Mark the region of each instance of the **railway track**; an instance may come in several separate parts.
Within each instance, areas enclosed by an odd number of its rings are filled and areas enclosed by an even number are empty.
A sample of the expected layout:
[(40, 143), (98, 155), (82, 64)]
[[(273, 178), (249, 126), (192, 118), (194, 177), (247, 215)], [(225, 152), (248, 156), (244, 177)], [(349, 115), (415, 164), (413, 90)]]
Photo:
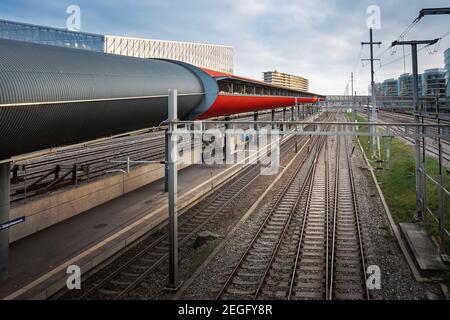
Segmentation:
[[(11, 180), (11, 198), (13, 202), (31, 198), (45, 192), (50, 191), (68, 184), (79, 184), (104, 175), (110, 170), (123, 168), (127, 165), (114, 163), (109, 163), (108, 160), (124, 159), (124, 157), (130, 157), (134, 160), (153, 160), (155, 161), (164, 159), (164, 132), (153, 132), (147, 134), (131, 137), (119, 138), (113, 141), (99, 143), (88, 147), (82, 148), (78, 147), (53, 156), (17, 163), (18, 166), (24, 165), (27, 170), (14, 172), (19, 167), (13, 167), (13, 176)], [(75, 164), (78, 170), (76, 180), (74, 182), (72, 169)], [(71, 174), (58, 181), (56, 180), (68, 172)], [(56, 181), (59, 183), (50, 185)]]
[[(380, 118), (386, 122), (395, 122), (407, 120), (406, 122), (414, 122), (414, 118), (412, 116), (408, 116), (404, 114), (397, 114), (393, 115), (389, 113), (384, 112), (380, 113)], [(435, 157), (439, 157), (439, 147), (435, 139), (430, 138), (426, 138), (426, 152), (430, 155)], [(444, 166), (450, 166), (450, 141), (445, 139), (441, 139), (442, 151), (442, 158), (444, 162)], [(395, 127), (391, 127), (390, 130), (394, 133), (404, 133), (404, 129), (399, 128)], [(415, 143), (414, 138), (408, 137), (400, 137), (404, 140), (414, 145)], [(438, 123), (430, 120), (426, 120), (425, 123), (432, 124)], [(445, 124), (450, 122), (445, 121), (441, 121), (441, 124)], [(431, 129), (436, 133), (436, 128)], [(384, 129), (387, 127), (380, 126)]]
[(218, 291), (215, 299), (370, 299), (366, 286), (365, 271), (365, 259), (358, 207), (351, 165), (351, 157), (348, 150), (346, 138), (338, 138), (334, 144), (334, 149), (329, 151), (327, 137), (319, 137), (316, 142), (314, 152), (306, 159), (302, 159), (278, 196), (276, 201), (268, 212), (265, 219), (240, 258)]
[(258, 299), (265, 281), (271, 271), (271, 266), (276, 262), (280, 263), (280, 273), (283, 273), (284, 262), (277, 259), (277, 253), (285, 251), (285, 245), (291, 243), (290, 239), (295, 232), (295, 227), (301, 219), (304, 203), (304, 195), (309, 191), (317, 157), (325, 138), (316, 138), (313, 152), (300, 158), (293, 174), (289, 177), (282, 190), (277, 196), (277, 200), (272, 205), (265, 219), (245, 250), (240, 259), (218, 292), (216, 299)]
[[(83, 146), (74, 146), (53, 155), (22, 161), (18, 161), (12, 169), (11, 190), (11, 202), (25, 201), (54, 190), (63, 188), (69, 185), (78, 185), (106, 175), (113, 170), (126, 169), (126, 164), (111, 163), (110, 160), (123, 160), (128, 157), (135, 161), (163, 161), (165, 156), (164, 127), (154, 128), (150, 131), (128, 136), (120, 137)], [(131, 163), (132, 167), (137, 165)], [(266, 114), (264, 117), (270, 116)]]
[[(328, 299), (370, 299), (370, 295), (367, 287), (365, 256), (358, 204), (351, 160), (351, 156), (346, 138), (339, 138), (337, 144), (337, 155), (335, 171), (334, 202), (334, 207), (332, 219), (331, 258), (329, 261), (330, 265), (329, 269), (330, 285), (328, 292)], [(344, 148), (341, 147), (341, 140), (344, 140)]]
[[(168, 260), (169, 245), (167, 231), (162, 235), (151, 241), (142, 249), (136, 254), (128, 259), (120, 266), (106, 276), (80, 292), (79, 296), (69, 297), (73, 299), (83, 300), (92, 299), (118, 300), (124, 297), (145, 280), (146, 277), (153, 272), (166, 261)], [(242, 173), (205, 200), (199, 203), (181, 215), (179, 226), (179, 246), (187, 245), (195, 239), (195, 235), (200, 231), (208, 224), (219, 218), (231, 208), (233, 203), (237, 200), (243, 190), (250, 188), (260, 173), (260, 165), (253, 165), (244, 169)], [(282, 156), (294, 147), (297, 138), (293, 137), (286, 142), (282, 147)], [(306, 143), (307, 138), (302, 136), (301, 141)]]
[[(400, 119), (406, 120), (406, 122), (414, 122), (414, 118), (412, 116), (408, 116), (403, 114), (398, 114), (394, 115), (384, 112), (381, 113), (381, 118), (388, 122), (398, 121)], [(426, 138), (426, 152), (431, 155), (437, 157), (439, 156), (439, 149), (437, 143), (434, 139), (430, 138)], [(450, 142), (445, 139), (441, 139), (442, 151), (442, 157), (444, 161), (444, 164), (449, 165), (450, 163)], [(410, 137), (401, 137), (406, 141), (412, 144), (415, 144), (415, 140)], [(390, 129), (395, 133), (404, 133), (404, 131), (399, 128), (394, 127)], [(435, 124), (438, 122), (427, 120), (424, 122), (427, 124)], [(437, 133), (436, 128), (432, 128), (433, 132)], [(441, 123), (447, 124), (449, 122), (443, 121)]]

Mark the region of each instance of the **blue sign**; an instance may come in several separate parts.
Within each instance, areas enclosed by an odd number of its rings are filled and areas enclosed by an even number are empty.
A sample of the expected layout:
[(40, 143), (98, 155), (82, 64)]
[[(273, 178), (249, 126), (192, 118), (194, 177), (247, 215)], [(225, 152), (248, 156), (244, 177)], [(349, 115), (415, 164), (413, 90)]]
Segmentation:
[(0, 231), (6, 229), (7, 229), (15, 225), (25, 222), (25, 216), (19, 218), (17, 218), (13, 220), (0, 224)]

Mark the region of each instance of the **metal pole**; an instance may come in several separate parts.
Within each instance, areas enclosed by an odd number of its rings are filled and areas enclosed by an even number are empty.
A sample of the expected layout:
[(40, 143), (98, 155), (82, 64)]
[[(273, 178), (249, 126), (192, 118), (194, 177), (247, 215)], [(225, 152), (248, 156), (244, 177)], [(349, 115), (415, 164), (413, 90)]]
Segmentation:
[(254, 124), (254, 129), (256, 133), (256, 142), (259, 147), (259, 127), (257, 123), (259, 116), (258, 112), (254, 112), (254, 118), (253, 116)]
[[(291, 121), (295, 121), (295, 113), (294, 106), (292, 106), (291, 109)], [(290, 129), (292, 129), (292, 125), (291, 124)]]
[(258, 112), (254, 112), (254, 116), (253, 118), (255, 119), (253, 119), (255, 123), (254, 124), (254, 130), (257, 131), (258, 131), (258, 123), (257, 125), (258, 117)]
[[(446, 242), (445, 223), (444, 200), (444, 189), (443, 191), (444, 181), (442, 171), (442, 167), (443, 153), (440, 134), (441, 135), (442, 132), (440, 127), (438, 130), (438, 156), (439, 164), (438, 171), (439, 169), (438, 179), (440, 185), (439, 189), (438, 198), (438, 207), (439, 223), (440, 245), (440, 253), (445, 255), (446, 251)], [(440, 123), (440, 113), (439, 106), (437, 106), (437, 120), (438, 126)]]
[[(420, 132), (419, 126), (416, 126), (415, 133), (415, 151), (416, 157), (415, 161), (416, 177), (416, 217), (419, 221), (423, 219), (422, 203), (422, 190), (421, 173), (420, 169), (421, 165), (421, 154), (420, 150), (421, 144), (419, 136)], [(418, 75), (417, 48), (417, 44), (411, 44), (413, 77), (413, 105), (415, 113), (415, 123), (419, 124), (420, 121), (419, 116), (419, 108)]]
[(168, 288), (175, 289), (179, 287), (178, 262), (178, 240), (177, 217), (177, 137), (176, 132), (178, 127), (172, 122), (177, 120), (177, 89), (169, 89), (168, 106), (168, 163), (169, 177), (168, 182), (169, 188), (169, 195), (168, 199), (169, 205), (169, 279)]
[[(374, 76), (374, 68), (373, 61), (374, 63), (373, 54), (373, 31), (371, 27), (370, 30), (370, 49), (371, 71), (371, 80), (372, 102), (372, 121), (377, 123), (376, 102), (376, 94)], [(376, 143), (376, 139), (375, 134), (377, 129), (375, 125), (372, 128), (372, 149), (373, 157), (374, 161), (377, 158), (376, 153), (377, 146)]]
[(164, 190), (165, 192), (169, 192), (169, 165), (168, 163), (169, 159), (168, 152), (169, 154), (169, 149), (168, 138), (169, 140), (168, 134), (168, 130), (165, 130), (165, 135), (164, 133), (165, 141), (165, 172), (164, 179), (165, 177), (164, 184)]
[[(272, 109), (271, 112), (271, 121), (274, 122), (275, 120), (275, 109)], [(272, 124), (272, 129), (275, 129), (275, 124)]]
[[(0, 223), (4, 223), (10, 221), (10, 175), (11, 165), (9, 162), (0, 164)], [(9, 229), (7, 228), (0, 231), (0, 281), (7, 279), (8, 275), (8, 268), (9, 246)]]
[[(423, 126), (421, 131), (423, 135), (422, 140), (422, 175), (421, 180), (422, 178), (422, 209), (424, 225), (426, 226), (427, 220), (427, 204), (428, 206), (427, 197), (427, 191), (426, 184), (427, 180), (426, 175), (426, 143), (425, 136), (426, 130)], [(421, 123), (424, 124), (424, 118), (422, 114), (421, 119)]]
[[(226, 131), (231, 128), (229, 123), (226, 123), (225, 126), (224, 142), (223, 151), (224, 159), (226, 159), (228, 154), (227, 153), (227, 145), (228, 147), (227, 135)], [(226, 118), (225, 116), (225, 121), (230, 121), (230, 117), (228, 115)]]
[[(419, 124), (420, 120), (419, 111), (420, 113), (419, 98), (418, 75), (417, 48), (417, 45), (420, 44), (432, 45), (438, 42), (439, 38), (432, 40), (425, 40), (403, 41), (394, 41), (391, 46), (393, 47), (397, 45), (411, 45), (412, 60), (413, 78), (413, 105), (415, 113), (415, 123)], [(418, 125), (416, 126), (415, 133), (416, 169), (416, 220), (422, 220), (424, 215), (424, 192), (422, 183), (421, 160), (420, 143), (421, 145), (420, 137), (419, 137), (421, 130)]]
[[(380, 45), (382, 42), (373, 42), (373, 31), (370, 27), (370, 42), (362, 42), (361, 45), (370, 45), (370, 52), (371, 74), (371, 84), (372, 116), (372, 122), (377, 122), (376, 103), (376, 94), (374, 76), (374, 68), (373, 64), (374, 60), (380, 60), (373, 58), (373, 45), (376, 44)], [(376, 153), (377, 149), (377, 140), (375, 136), (376, 130), (377, 130), (376, 126), (370, 126), (369, 130), (372, 135), (372, 152), (373, 158), (375, 161), (377, 157)], [(370, 112), (368, 108), (368, 116)], [(367, 60), (366, 58), (361, 60)]]
[[(286, 120), (286, 108), (283, 108), (283, 122), (287, 121)], [(286, 126), (284, 123), (283, 126), (282, 130), (285, 131), (286, 131)]]
[[(370, 122), (370, 112), (369, 108), (370, 102), (368, 97), (367, 106), (367, 122)], [(370, 132), (371, 129), (372, 128), (368, 128)]]

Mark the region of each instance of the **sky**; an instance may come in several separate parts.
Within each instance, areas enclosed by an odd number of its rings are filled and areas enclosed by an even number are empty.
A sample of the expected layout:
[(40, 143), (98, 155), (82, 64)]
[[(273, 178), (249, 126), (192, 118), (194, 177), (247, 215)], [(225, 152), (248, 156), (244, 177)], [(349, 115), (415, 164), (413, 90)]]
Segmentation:
[[(449, 1), (417, 0), (370, 0), (194, 0), (133, 0), (123, 1), (97, 0), (0, 0), (0, 18), (34, 24), (65, 28), (68, 15), (65, 10), (71, 5), (78, 5), (81, 10), (81, 31), (95, 33), (158, 39), (229, 45), (234, 47), (234, 74), (262, 80), (263, 71), (274, 70), (303, 76), (310, 80), (310, 91), (322, 94), (343, 94), (350, 80), (350, 73), (354, 71), (355, 77), (354, 87), (357, 94), (367, 94), (370, 77), (370, 65), (363, 63), (358, 59), (369, 57), (369, 46), (362, 48), (361, 41), (370, 41), (367, 20), (373, 13), (367, 13), (368, 6), (375, 5), (380, 8), (380, 29), (374, 30), (374, 41), (381, 41), (383, 45), (374, 47), (374, 57), (381, 55), (381, 62), (375, 62), (375, 78), (377, 82), (411, 71), (410, 47), (399, 47), (394, 51), (388, 48), (412, 22), (418, 16), (420, 9), (425, 8), (450, 6)], [(403, 39), (408, 40), (433, 39), (445, 35), (438, 45), (419, 51), (419, 72), (431, 68), (444, 68), (443, 51), (450, 46), (450, 15), (423, 17)]]

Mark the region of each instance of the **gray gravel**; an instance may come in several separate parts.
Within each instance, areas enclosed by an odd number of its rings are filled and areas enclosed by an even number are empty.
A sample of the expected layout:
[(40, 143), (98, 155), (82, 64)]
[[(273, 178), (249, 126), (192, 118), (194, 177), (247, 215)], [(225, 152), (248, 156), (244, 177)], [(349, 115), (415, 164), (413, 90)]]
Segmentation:
[[(281, 178), (275, 185), (273, 190), (248, 218), (246, 221), (238, 226), (233, 234), (230, 235), (217, 251), (208, 264), (204, 266), (199, 275), (194, 279), (192, 283), (178, 298), (185, 299), (214, 299), (216, 296), (221, 286), (226, 280), (229, 274), (230, 274), (260, 226), (263, 222), (271, 205), (276, 200), (278, 192), (281, 192), (283, 185), (285, 179)], [(292, 167), (287, 170), (286, 174), (291, 174), (295, 168)], [(306, 170), (306, 166), (302, 170)], [(227, 295), (229, 298), (231, 295)], [(236, 298), (240, 298), (238, 295)]]
[(367, 261), (368, 265), (376, 265), (380, 267), (381, 271), (381, 290), (371, 290), (372, 299), (403, 300), (408, 300), (427, 299), (427, 292), (432, 292), (437, 295), (441, 296), (440, 290), (436, 284), (428, 283), (420, 283), (416, 281), (403, 255), (391, 230), (381, 201), (362, 153), (356, 141), (352, 141), (356, 146), (352, 159), (360, 213), (364, 236)]
[[(408, 300), (427, 299), (431, 296), (443, 298), (438, 285), (434, 283), (420, 283), (415, 280), (390, 228), (384, 209), (363, 156), (357, 144), (352, 159), (363, 233), (365, 250), (367, 259), (367, 265), (378, 265), (381, 270), (381, 290), (371, 290), (371, 299)], [(264, 212), (276, 196), (274, 191), (270, 201), (263, 201), (258, 209), (249, 217), (247, 221), (238, 227), (233, 237), (227, 240), (217, 253), (194, 280), (191, 285), (183, 291), (178, 298), (185, 299), (213, 299), (217, 293), (221, 283), (223, 283), (251, 239), (251, 235), (255, 233), (265, 216)], [(280, 190), (280, 182), (274, 189)]]

